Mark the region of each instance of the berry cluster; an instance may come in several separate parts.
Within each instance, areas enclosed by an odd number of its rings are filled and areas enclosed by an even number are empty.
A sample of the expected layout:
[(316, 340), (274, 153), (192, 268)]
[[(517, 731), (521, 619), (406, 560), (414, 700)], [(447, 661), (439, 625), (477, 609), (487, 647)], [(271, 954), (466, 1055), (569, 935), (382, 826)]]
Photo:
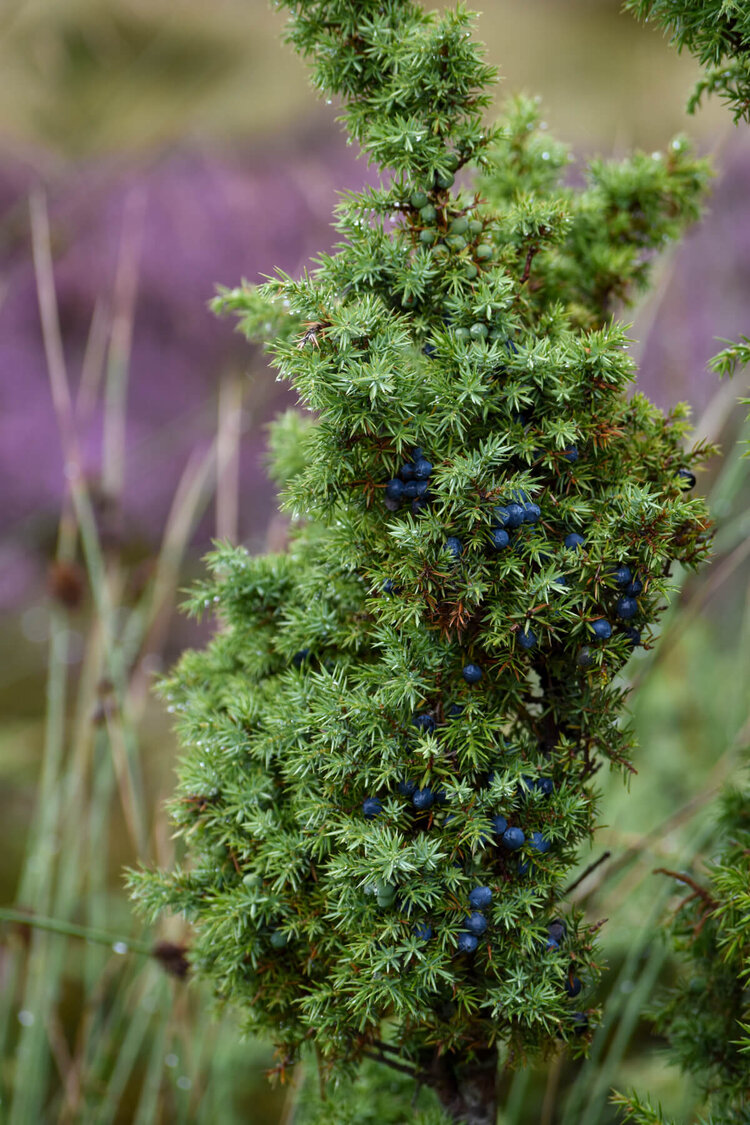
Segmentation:
[[(488, 829), (481, 833), (480, 842), (483, 848), (496, 842), (505, 853), (512, 855), (526, 846), (534, 853), (545, 854), (551, 850), (551, 843), (540, 830), (533, 831), (528, 835), (519, 825), (510, 825), (506, 816), (496, 813), (488, 815)], [(434, 822), (432, 810), (434, 806), (444, 805), (449, 798), (445, 790), (428, 785), (419, 787), (414, 779), (404, 778), (397, 785), (398, 794), (409, 801), (417, 817), (415, 825), (430, 828)], [(458, 950), (463, 953), (473, 953), (477, 947), (477, 940), (485, 931), (488, 924), (481, 910), (490, 904), (492, 893), (490, 887), (482, 886), (474, 889), (468, 897), (472, 911), (466, 918), (465, 930), (459, 935)], [(522, 800), (534, 790), (544, 797), (550, 797), (554, 791), (554, 783), (550, 777), (522, 774), (516, 787), (517, 799)], [(415, 713), (411, 724), (421, 733), (432, 735), (439, 729), (435, 715), (428, 711)], [(361, 802), (364, 818), (372, 820), (384, 813), (383, 801), (377, 796), (368, 796)], [(382, 886), (371, 885), (369, 891), (378, 895), (378, 905), (387, 909), (394, 904), (396, 891), (392, 885)], [(517, 872), (520, 878), (534, 872), (534, 864), (528, 859), (518, 859)], [(481, 677), (481, 669), (474, 665), (466, 665), (463, 676), (471, 683)], [(432, 926), (420, 924), (413, 931), (424, 942), (432, 936)], [(464, 707), (460, 704), (451, 704), (447, 710), (448, 718), (454, 719), (463, 715)], [(456, 819), (455, 812), (448, 812), (440, 818), (441, 829), (447, 829)], [(486, 785), (491, 786), (495, 780), (495, 771), (490, 771), (486, 778)], [(422, 814), (429, 814), (425, 822), (420, 819)], [(502, 863), (501, 870), (507, 873), (507, 867)], [(505, 740), (505, 752), (511, 749)], [(459, 861), (456, 866), (463, 867)]]
[[(433, 258), (450, 254), (461, 255), (465, 261), (463, 272), (467, 281), (474, 281), (482, 269), (490, 264), (495, 256), (495, 251), (484, 221), (469, 208), (458, 207), (442, 193), (453, 184), (454, 176), (450, 173), (436, 177), (435, 187), (429, 194), (422, 190), (414, 191), (409, 198), (411, 232), (415, 242), (430, 250)], [(499, 330), (491, 330), (485, 323), (478, 321), (468, 326), (456, 328), (456, 332), (461, 338), (479, 340), (500, 335)], [(458, 157), (452, 153), (447, 156), (447, 162), (455, 171), (459, 163)], [(402, 300), (403, 307), (412, 307), (416, 300), (408, 293)]]
[(434, 467), (425, 457), (422, 448), (413, 448), (412, 453), (412, 460), (403, 464), (396, 477), (388, 481), (385, 487), (385, 504), (389, 511), (398, 511), (404, 501), (411, 501), (411, 512), (416, 515), (426, 507), (429, 502), (428, 483)]

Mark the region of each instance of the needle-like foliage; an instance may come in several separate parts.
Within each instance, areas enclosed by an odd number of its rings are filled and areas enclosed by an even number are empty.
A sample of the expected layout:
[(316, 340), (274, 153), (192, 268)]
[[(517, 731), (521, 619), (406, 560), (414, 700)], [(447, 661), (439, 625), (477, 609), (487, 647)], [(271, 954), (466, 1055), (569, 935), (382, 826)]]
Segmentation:
[(697, 567), (709, 548), (705, 505), (687, 495), (706, 448), (686, 452), (687, 410), (679, 406), (668, 418), (636, 392), (627, 334), (611, 312), (647, 283), (653, 250), (697, 216), (708, 171), (679, 140), (663, 155), (592, 165), (583, 191), (564, 186), (567, 152), (547, 137), (533, 103), (517, 100), (496, 129), (483, 124), (493, 74), (470, 36), (471, 18), (461, 7), (438, 18), (408, 0), (303, 0), (290, 5), (289, 39), (312, 63), (319, 90), (340, 97), (349, 134), (384, 172), (381, 186), (344, 197), (337, 209), (338, 247), (305, 276), (223, 291), (215, 307), (237, 314), (248, 338), (266, 340), (280, 377), (291, 381), (312, 419), (281, 418), (271, 437), (275, 479), (285, 482), (283, 505), (296, 519), (288, 553), (258, 558), (224, 544), (209, 559), (212, 575), (191, 597), (193, 611), (216, 610), (222, 625), (206, 651), (188, 653), (163, 688), (186, 750), (172, 815), (190, 856), (183, 869), (140, 873), (134, 891), (149, 912), (180, 911), (195, 924), (192, 965), (278, 1047), (282, 1069), (310, 1043), (329, 1069), (375, 1055), (432, 1085), (455, 1120), (493, 1122), (498, 1051), (511, 1064), (563, 1042), (581, 1052), (596, 1016), (590, 997), (599, 972), (592, 929), (560, 903), (580, 846), (596, 824), (595, 774), (603, 763), (628, 770), (633, 748), (618, 674), (636, 645), (649, 644), (668, 595), (672, 564)]
[[(696, 1078), (704, 1091), (706, 1119), (716, 1125), (741, 1125), (750, 1121), (750, 792), (729, 790), (722, 796), (718, 858), (708, 866), (706, 874), (672, 873), (685, 889), (685, 897), (672, 921), (671, 936), (680, 957), (680, 979), (676, 987), (661, 1001), (656, 1012), (657, 1029), (669, 1040), (671, 1053), (683, 1070)], [(660, 1113), (634, 1095), (617, 1095), (615, 1101), (626, 1110), (626, 1119), (641, 1125), (668, 1125)]]
[(706, 94), (717, 94), (724, 99), (733, 113), (735, 121), (750, 121), (750, 7), (742, 0), (626, 0), (625, 7), (638, 17), (662, 25), (679, 51), (686, 49), (697, 58), (704, 70), (689, 103), (689, 110), (693, 112)]

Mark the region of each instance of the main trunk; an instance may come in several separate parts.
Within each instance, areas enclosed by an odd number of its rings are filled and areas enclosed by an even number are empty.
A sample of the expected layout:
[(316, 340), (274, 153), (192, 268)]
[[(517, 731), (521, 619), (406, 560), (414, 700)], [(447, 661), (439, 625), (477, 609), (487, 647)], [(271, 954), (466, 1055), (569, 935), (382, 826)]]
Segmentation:
[(498, 1064), (497, 1049), (493, 1047), (473, 1052), (471, 1059), (467, 1061), (456, 1055), (443, 1055), (434, 1059), (431, 1066), (432, 1082), (445, 1110), (461, 1125), (496, 1125), (497, 1111), (497, 1086)]

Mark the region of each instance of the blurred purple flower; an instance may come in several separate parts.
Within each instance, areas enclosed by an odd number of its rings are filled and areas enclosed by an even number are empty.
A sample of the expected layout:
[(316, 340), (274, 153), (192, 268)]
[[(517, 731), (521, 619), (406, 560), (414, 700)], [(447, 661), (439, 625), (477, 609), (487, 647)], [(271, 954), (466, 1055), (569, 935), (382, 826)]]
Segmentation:
[[(330, 223), (338, 189), (359, 187), (372, 174), (341, 141), (324, 146), (234, 157), (198, 151), (170, 153), (149, 164), (125, 166), (113, 160), (43, 175), (28, 161), (6, 159), (0, 173), (0, 234), (7, 256), (0, 303), (0, 469), (5, 485), (0, 496), (2, 537), (38, 545), (50, 540), (64, 488), (62, 457), (51, 403), (28, 237), (28, 190), (40, 178), (47, 181), (56, 281), (64, 346), (74, 391), (97, 298), (110, 299), (128, 200), (140, 191), (144, 200), (143, 232), (127, 401), (126, 481), (121, 523), (125, 536), (151, 544), (159, 534), (184, 465), (195, 449), (207, 446), (216, 431), (216, 391), (221, 375), (253, 366), (252, 428), (242, 441), (240, 537), (259, 546), (273, 509), (272, 491), (261, 465), (266, 439), (261, 425), (291, 398), (257, 355), (254, 361), (231, 321), (218, 321), (206, 308), (217, 283), (234, 285), (243, 277), (255, 282), (278, 266), (293, 273), (333, 241)], [(708, 216), (676, 251), (663, 294), (648, 296), (636, 319), (635, 336), (651, 327), (643, 344), (639, 387), (665, 408), (683, 397), (703, 408), (716, 389), (716, 379), (704, 369), (719, 336), (734, 337), (750, 328), (750, 147), (734, 140), (715, 190)], [(85, 463), (94, 483), (101, 467), (102, 416), (97, 407), (81, 440)], [(213, 532), (213, 520), (205, 519), (195, 540), (202, 550)], [(655, 323), (649, 325), (656, 298), (659, 302)]]
[[(144, 197), (143, 228), (127, 402), (127, 457), (122, 515), (126, 534), (150, 541), (160, 531), (188, 456), (213, 438), (216, 425), (216, 392), (221, 374), (246, 370), (251, 357), (233, 322), (217, 320), (206, 307), (218, 284), (234, 285), (243, 277), (255, 282), (278, 266), (295, 274), (313, 253), (332, 244), (331, 218), (337, 189), (360, 186), (368, 177), (366, 165), (341, 143), (323, 149), (231, 157), (195, 151), (167, 154), (152, 164), (125, 168), (113, 161), (76, 168), (47, 180), (56, 285), (64, 347), (74, 393), (97, 298), (111, 298), (127, 202), (136, 191)], [(39, 539), (54, 526), (64, 488), (62, 457), (50, 395), (28, 237), (27, 194), (38, 173), (19, 162), (6, 161), (0, 172), (0, 231), (11, 241), (3, 283), (4, 300), (0, 308), (0, 370), (3, 376), (0, 421), (0, 472), (6, 484), (0, 495), (0, 519), (4, 532)], [(253, 427), (242, 443), (241, 537), (261, 538), (274, 503), (261, 466), (266, 439), (260, 425), (290, 396), (256, 358), (253, 378), (263, 385), (251, 397)], [(85, 465), (95, 481), (100, 468), (102, 417), (98, 407), (81, 439)], [(199, 535), (204, 547), (213, 528), (207, 519)]]
[[(719, 164), (705, 218), (690, 230), (675, 252), (661, 280), (662, 287), (648, 294), (635, 320), (634, 335), (636, 339), (648, 330), (637, 351), (640, 355), (639, 388), (665, 410), (681, 399), (690, 402), (697, 413), (705, 408), (718, 387), (718, 378), (707, 370), (707, 362), (720, 349), (719, 338), (735, 339), (741, 334), (750, 332), (750, 142), (735, 132)], [(661, 270), (655, 275), (659, 286)]]

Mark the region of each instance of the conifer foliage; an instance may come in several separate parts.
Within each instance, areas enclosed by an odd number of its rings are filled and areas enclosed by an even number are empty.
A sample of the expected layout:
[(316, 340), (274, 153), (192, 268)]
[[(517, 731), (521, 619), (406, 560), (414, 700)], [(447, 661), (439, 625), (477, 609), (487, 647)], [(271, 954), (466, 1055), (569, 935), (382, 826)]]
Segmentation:
[(697, 85), (689, 104), (690, 111), (696, 109), (705, 94), (717, 94), (726, 101), (736, 120), (750, 121), (750, 7), (741, 0), (627, 0), (625, 7), (641, 19), (650, 20), (663, 26), (679, 51), (685, 48), (697, 58), (705, 72)]
[[(717, 1125), (750, 1122), (750, 891), (750, 791), (729, 790), (723, 795), (717, 845), (720, 854), (704, 874), (673, 873), (686, 892), (669, 929), (682, 963), (679, 984), (658, 1004), (657, 1027), (669, 1041), (672, 1054), (683, 1070), (695, 1076), (704, 1091), (710, 1121)], [(641, 1125), (667, 1125), (660, 1110), (636, 1095), (617, 1095), (614, 1100), (626, 1110), (626, 1119)]]
[(279, 376), (292, 382), (310, 418), (286, 414), (272, 430), (273, 473), (295, 522), (288, 553), (259, 557), (222, 544), (209, 559), (212, 575), (191, 597), (193, 611), (215, 610), (222, 624), (206, 651), (187, 653), (163, 688), (186, 750), (171, 814), (188, 850), (185, 867), (134, 874), (134, 891), (148, 912), (181, 911), (193, 924), (192, 966), (243, 1012), (247, 1027), (274, 1039), (282, 1071), (312, 1045), (325, 1070), (377, 1057), (433, 1085), (450, 1117), (482, 1125), (494, 1121), (498, 1056), (511, 1065), (562, 1042), (581, 1052), (596, 1016), (592, 995), (598, 972), (593, 932), (562, 899), (577, 852), (596, 824), (593, 778), (602, 763), (628, 769), (632, 747), (616, 677), (636, 645), (647, 645), (666, 599), (673, 561), (697, 567), (709, 547), (705, 505), (689, 495), (704, 448), (685, 452), (686, 409), (665, 417), (631, 386), (635, 374), (625, 329), (611, 311), (647, 282), (651, 252), (696, 216), (708, 173), (679, 140), (663, 155), (593, 165), (581, 192), (560, 186), (568, 155), (546, 135), (534, 102), (517, 101), (494, 130), (482, 123), (494, 75), (470, 37), (470, 18), (462, 8), (437, 18), (407, 0), (302, 0), (289, 5), (289, 39), (312, 62), (317, 88), (340, 99), (348, 133), (383, 171), (382, 186), (345, 197), (338, 208), (339, 247), (299, 280), (280, 275), (263, 286), (223, 290), (216, 308), (237, 314), (248, 338), (267, 341)]

